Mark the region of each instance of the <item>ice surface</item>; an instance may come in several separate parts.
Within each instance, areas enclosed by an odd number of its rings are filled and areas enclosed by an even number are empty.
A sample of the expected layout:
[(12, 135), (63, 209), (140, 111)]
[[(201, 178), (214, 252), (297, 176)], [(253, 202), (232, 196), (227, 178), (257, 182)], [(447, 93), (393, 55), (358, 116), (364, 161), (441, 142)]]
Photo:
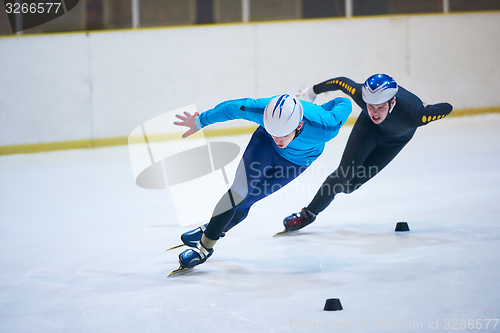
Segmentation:
[[(169, 272), (178, 267), (177, 250), (165, 253), (166, 248), (179, 243), (179, 234), (191, 228), (179, 226), (168, 190), (146, 190), (135, 186), (127, 146), (0, 157), (0, 332), (260, 332), (329, 331), (367, 332), (384, 330), (433, 332), (454, 331), (492, 331), (500, 316), (499, 258), (500, 240), (500, 114), (439, 120), (419, 129), (411, 142), (389, 166), (357, 192), (338, 196), (313, 224), (293, 235), (273, 238), (274, 233), (282, 230), (282, 218), (307, 205), (325, 176), (337, 166), (351, 128), (347, 127), (328, 145), (323, 156), (303, 175), (281, 191), (256, 204), (247, 218), (216, 245), (214, 255), (204, 264), (185, 275), (167, 278)], [(339, 298), (345, 310), (332, 312), (322, 311), (327, 298)], [(248, 135), (210, 139), (233, 142), (244, 148), (249, 139)], [(407, 233), (393, 232), (398, 221), (408, 221), (411, 231)], [(203, 202), (193, 202), (193, 210)]]

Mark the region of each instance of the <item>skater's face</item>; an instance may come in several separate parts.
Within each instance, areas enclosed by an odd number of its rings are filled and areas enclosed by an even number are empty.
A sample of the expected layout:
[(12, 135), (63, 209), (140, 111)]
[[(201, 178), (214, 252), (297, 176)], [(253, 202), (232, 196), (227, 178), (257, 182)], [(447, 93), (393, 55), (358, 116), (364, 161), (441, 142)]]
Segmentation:
[(367, 110), (369, 115), (371, 119), (375, 124), (379, 124), (383, 122), (387, 116), (390, 109), (394, 104), (396, 99), (392, 98), (390, 102), (385, 102), (379, 105), (367, 104)]
[[(293, 131), (293, 132), (286, 136), (282, 137), (278, 137), (272, 136), (272, 137), (278, 148), (286, 148), (291, 141), (295, 138), (295, 135), (296, 131)], [(301, 122), (297, 128), (296, 130), (300, 130), (302, 128), (303, 124), (302, 120)]]

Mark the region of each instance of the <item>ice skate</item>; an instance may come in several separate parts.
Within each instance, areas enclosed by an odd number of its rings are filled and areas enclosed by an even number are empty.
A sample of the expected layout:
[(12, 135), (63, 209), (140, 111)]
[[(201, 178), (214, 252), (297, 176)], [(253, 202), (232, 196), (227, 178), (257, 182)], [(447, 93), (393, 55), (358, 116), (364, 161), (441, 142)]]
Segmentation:
[(300, 229), (312, 223), (317, 216), (305, 208), (303, 208), (300, 213), (295, 213), (285, 218), (283, 222), (285, 229), (281, 232), (276, 233), (275, 236), (283, 235)]
[(186, 250), (179, 254), (179, 261), (180, 267), (169, 274), (169, 276), (175, 275), (184, 272), (193, 268), (198, 265), (203, 263), (213, 254), (214, 250), (212, 249), (207, 249), (199, 242), (197, 246)]
[[(208, 224), (205, 224), (193, 229), (186, 232), (181, 235), (181, 240), (183, 244), (180, 244), (169, 248), (165, 250), (165, 252), (185, 246), (191, 247), (193, 248), (197, 247), (198, 244)], [(221, 236), (219, 237), (224, 237), (226, 232), (222, 232)]]

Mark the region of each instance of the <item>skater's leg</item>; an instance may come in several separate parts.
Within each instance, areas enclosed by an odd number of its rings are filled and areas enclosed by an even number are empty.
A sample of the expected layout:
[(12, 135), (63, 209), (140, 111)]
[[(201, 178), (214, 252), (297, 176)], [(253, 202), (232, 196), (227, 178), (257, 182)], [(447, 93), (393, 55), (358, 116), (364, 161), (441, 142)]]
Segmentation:
[(332, 173), (328, 176), (307, 208), (308, 211), (316, 215), (325, 209), (331, 202), (334, 198), (336, 194), (344, 192), (348, 186), (348, 182), (356, 176), (356, 174), (363, 165), (367, 157), (374, 151), (377, 146), (380, 135), (379, 129), (376, 126), (369, 118), (361, 114), (355, 124), (350, 135), (343, 154), (339, 167)]
[(393, 139), (392, 142), (383, 142), (377, 146), (375, 150), (368, 156), (362, 166), (357, 172), (355, 177), (349, 181), (344, 193), (348, 194), (353, 192), (361, 187), (365, 183), (376, 175), (386, 167), (399, 153), (411, 139), (411, 136), (403, 138)]
[(307, 166), (298, 166), (280, 157), (278, 157), (273, 168), (267, 170), (265, 176), (254, 188), (251, 194), (247, 196), (241, 204), (236, 210), (231, 220), (224, 230), (226, 232), (245, 219), (252, 205), (258, 201), (279, 190), (301, 174), (307, 169)]
[(233, 184), (230, 189), (221, 199), (217, 205), (204, 233), (206, 239), (212, 240), (208, 243), (212, 243), (218, 239), (227, 226), (231, 221), (237, 209), (247, 198), (265, 175), (262, 169), (272, 167), (274, 163), (276, 152), (273, 147), (270, 138), (264, 128), (260, 127), (254, 133), (248, 145), (238, 166)]

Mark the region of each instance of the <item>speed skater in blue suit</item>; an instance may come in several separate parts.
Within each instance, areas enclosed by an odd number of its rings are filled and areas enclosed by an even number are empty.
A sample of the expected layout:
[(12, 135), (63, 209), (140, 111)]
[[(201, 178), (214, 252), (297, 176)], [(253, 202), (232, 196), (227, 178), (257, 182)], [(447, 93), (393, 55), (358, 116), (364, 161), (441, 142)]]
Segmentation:
[(221, 198), (215, 208), (209, 223), (182, 234), (181, 239), (189, 248), (179, 255), (180, 269), (191, 268), (204, 262), (212, 255), (214, 245), (226, 232), (246, 218), (253, 204), (277, 191), (304, 172), (322, 153), (327, 142), (336, 137), (352, 111), (351, 100), (341, 97), (335, 98), (322, 105), (317, 105), (289, 95), (281, 95), (268, 98), (246, 98), (227, 101), (219, 104), (214, 108), (201, 113), (177, 115), (178, 120), (173, 124), (189, 127), (182, 137), (186, 137), (211, 124), (237, 119), (244, 119), (260, 125), (253, 134), (246, 148), (236, 171), (234, 182), (230, 188)]

